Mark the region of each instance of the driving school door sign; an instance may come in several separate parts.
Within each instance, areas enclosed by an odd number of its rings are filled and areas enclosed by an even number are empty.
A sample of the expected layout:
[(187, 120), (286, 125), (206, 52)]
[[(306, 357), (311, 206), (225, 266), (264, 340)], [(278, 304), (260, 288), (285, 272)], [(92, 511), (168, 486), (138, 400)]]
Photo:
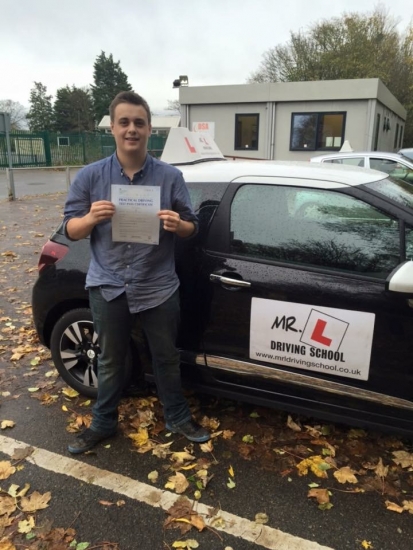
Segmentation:
[(322, 307), (256, 298), (252, 298), (251, 308), (250, 349), (250, 359), (280, 364), (311, 371), (363, 380), (368, 380), (375, 316), (371, 313)]

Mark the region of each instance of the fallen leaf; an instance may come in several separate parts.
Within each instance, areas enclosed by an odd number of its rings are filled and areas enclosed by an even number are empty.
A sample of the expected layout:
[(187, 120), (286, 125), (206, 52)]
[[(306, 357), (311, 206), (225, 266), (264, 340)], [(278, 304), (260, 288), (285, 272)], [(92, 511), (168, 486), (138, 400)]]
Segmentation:
[(413, 454), (405, 451), (394, 451), (393, 454), (394, 456), (393, 461), (397, 464), (399, 465), (403, 468), (413, 468)]
[(16, 550), (16, 548), (12, 542), (6, 539), (1, 541), (0, 542), (0, 550)]
[(293, 418), (289, 415), (288, 414), (287, 423), (287, 427), (296, 432), (301, 432), (302, 430), (300, 426), (291, 419)]
[(7, 494), (5, 495), (0, 495), (0, 516), (5, 515), (11, 515), (16, 509), (17, 508), (16, 499), (11, 496)]
[(242, 437), (242, 441), (245, 443), (247, 443), (252, 444), (254, 441), (254, 437), (250, 435), (247, 434)]
[(205, 428), (212, 431), (216, 431), (220, 425), (220, 421), (216, 418), (209, 418), (205, 415), (200, 422), (201, 425)]
[(128, 435), (129, 438), (133, 440), (134, 445), (138, 447), (142, 447), (147, 444), (149, 438), (148, 431), (146, 428), (139, 428), (138, 433), (133, 433)]
[(78, 392), (72, 388), (66, 387), (61, 390), (61, 391), (64, 395), (70, 398), (74, 398), (79, 396), (79, 392)]
[(236, 483), (230, 478), (228, 478), (227, 487), (230, 489), (232, 489), (236, 487)]
[(51, 493), (49, 492), (44, 493), (43, 495), (36, 491), (27, 497), (22, 497), (20, 504), (20, 508), (25, 512), (33, 512), (42, 509), (46, 508), (50, 505), (48, 503), (51, 498)]
[(383, 479), (387, 476), (388, 472), (388, 466), (384, 466), (382, 460), (381, 456), (377, 465), (374, 469), (375, 472), (378, 477)]
[(361, 543), (362, 547), (366, 550), (370, 550), (373, 549), (373, 545), (369, 541), (363, 540)]
[(1, 429), (3, 430), (7, 428), (13, 428), (15, 425), (15, 421), (5, 420), (1, 422)]
[(31, 455), (34, 451), (33, 447), (28, 446), (28, 447), (23, 448), (19, 449), (15, 449), (13, 454), (11, 458), (14, 460), (20, 461), (26, 458)]
[(222, 433), (223, 440), (224, 439), (232, 439), (232, 438), (235, 434), (235, 432), (230, 430), (224, 430)]
[(255, 523), (260, 524), (267, 524), (269, 519), (266, 513), (257, 513), (255, 516)]
[(148, 474), (148, 478), (152, 483), (156, 483), (158, 479), (159, 475), (157, 471), (155, 470), (156, 471), (152, 471)]
[(333, 473), (334, 477), (342, 484), (347, 483), (358, 483), (358, 481), (355, 475), (355, 471), (350, 468), (351, 467), (346, 466), (341, 468)]
[(18, 532), (21, 533), (30, 533), (35, 526), (34, 516), (29, 516), (27, 520), (23, 520), (18, 522)]
[(214, 448), (211, 440), (208, 441), (208, 442), (200, 444), (200, 448), (202, 452), (212, 452)]
[(110, 506), (114, 505), (114, 503), (109, 501), (101, 500), (99, 500), (98, 503), (104, 506)]
[(404, 510), (404, 508), (395, 503), (388, 500), (386, 500), (385, 503), (387, 509), (398, 513), (402, 513)]
[(8, 491), (7, 491), (9, 495), (16, 498), (25, 496), (30, 489), (30, 484), (26, 483), (24, 487), (21, 490), (18, 485), (14, 484), (11, 485)]
[(193, 539), (187, 539), (189, 540), (179, 541), (175, 541), (172, 545), (173, 548), (182, 548), (188, 550), (200, 547), (197, 541)]
[(231, 465), (228, 471), (231, 477), (234, 477), (234, 471)]
[(170, 489), (174, 491), (178, 494), (181, 494), (185, 492), (189, 485), (189, 483), (185, 476), (182, 473), (178, 472), (175, 475), (168, 478), (168, 482), (164, 485), (166, 489)]
[(182, 463), (185, 461), (191, 461), (195, 459), (195, 457), (189, 453), (185, 451), (181, 452), (173, 452), (171, 456), (171, 459), (178, 462)]
[(316, 498), (317, 502), (320, 504), (324, 504), (329, 502), (330, 501), (328, 489), (323, 489), (319, 488), (317, 489), (311, 489), (308, 493), (308, 497), (311, 498)]
[(327, 471), (325, 471), (332, 467), (319, 455), (315, 455), (303, 460), (296, 465), (300, 476), (307, 475), (309, 468), (317, 477), (324, 478), (328, 478)]
[(0, 461), (0, 480), (4, 480), (9, 478), (10, 476), (16, 472), (16, 467), (12, 466), (10, 461)]
[(190, 521), (193, 526), (200, 532), (205, 528), (205, 523), (203, 519), (200, 515), (196, 514), (191, 514)]

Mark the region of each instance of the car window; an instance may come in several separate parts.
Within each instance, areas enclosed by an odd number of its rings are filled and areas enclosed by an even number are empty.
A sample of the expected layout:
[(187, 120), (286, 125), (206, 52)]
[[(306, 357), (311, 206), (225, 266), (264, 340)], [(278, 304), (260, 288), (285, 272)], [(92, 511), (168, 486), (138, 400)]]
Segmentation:
[(413, 228), (407, 225), (406, 226), (405, 231), (406, 251), (406, 260), (413, 260)]
[(394, 178), (401, 179), (413, 183), (413, 170), (407, 166), (397, 161), (392, 160), (388, 159), (378, 158), (370, 158), (370, 166), (371, 168), (385, 172)]
[(326, 159), (324, 162), (332, 163), (349, 165), (354, 166), (364, 167), (365, 163), (364, 158), (350, 157), (352, 158), (344, 158), (330, 159)]
[(243, 185), (237, 192), (232, 202), (230, 227), (231, 231), (231, 253), (269, 261), (279, 261), (308, 266), (319, 266), (335, 270), (356, 273), (361, 273), (377, 278), (384, 279), (400, 262), (400, 244), (398, 221), (362, 201), (332, 190), (313, 189), (264, 185)]
[(365, 166), (365, 163), (364, 158), (359, 158), (356, 157), (352, 158), (343, 158), (342, 160), (342, 164), (354, 166), (363, 167)]

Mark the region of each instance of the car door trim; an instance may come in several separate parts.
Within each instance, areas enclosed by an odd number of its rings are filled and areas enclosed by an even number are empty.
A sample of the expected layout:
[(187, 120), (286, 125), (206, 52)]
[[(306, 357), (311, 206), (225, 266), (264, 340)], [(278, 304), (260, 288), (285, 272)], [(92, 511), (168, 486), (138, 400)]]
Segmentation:
[(253, 363), (211, 355), (197, 355), (191, 359), (195, 360), (197, 364), (203, 365), (213, 370), (221, 370), (237, 374), (243, 376), (252, 376), (262, 378), (270, 379), (276, 382), (281, 382), (301, 386), (306, 386), (310, 388), (335, 394), (358, 399), (392, 407), (403, 409), (413, 410), (413, 402), (403, 399), (375, 392), (329, 380), (318, 378), (313, 378), (310, 376), (283, 370), (273, 366), (269, 367)]

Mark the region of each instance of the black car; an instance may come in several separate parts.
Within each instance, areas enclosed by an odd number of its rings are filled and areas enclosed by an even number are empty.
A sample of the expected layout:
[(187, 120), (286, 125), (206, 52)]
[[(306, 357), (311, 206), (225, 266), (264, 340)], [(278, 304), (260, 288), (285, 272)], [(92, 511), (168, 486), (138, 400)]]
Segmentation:
[[(176, 241), (176, 263), (180, 282), (182, 318), (179, 340), (183, 377), (194, 388), (219, 395), (347, 423), (393, 430), (409, 436), (413, 434), (413, 261), (413, 187), (372, 170), (322, 164), (261, 161), (220, 161), (181, 166), (201, 226), (196, 238)], [(33, 314), (40, 341), (50, 348), (57, 369), (69, 385), (88, 396), (96, 396), (96, 357), (99, 352), (98, 338), (94, 330), (84, 281), (89, 259), (89, 241), (69, 242), (60, 226), (43, 248), (39, 263), (39, 276), (33, 289)], [(143, 355), (132, 346), (129, 361), (132, 366)], [(143, 361), (149, 378), (150, 366)]]

